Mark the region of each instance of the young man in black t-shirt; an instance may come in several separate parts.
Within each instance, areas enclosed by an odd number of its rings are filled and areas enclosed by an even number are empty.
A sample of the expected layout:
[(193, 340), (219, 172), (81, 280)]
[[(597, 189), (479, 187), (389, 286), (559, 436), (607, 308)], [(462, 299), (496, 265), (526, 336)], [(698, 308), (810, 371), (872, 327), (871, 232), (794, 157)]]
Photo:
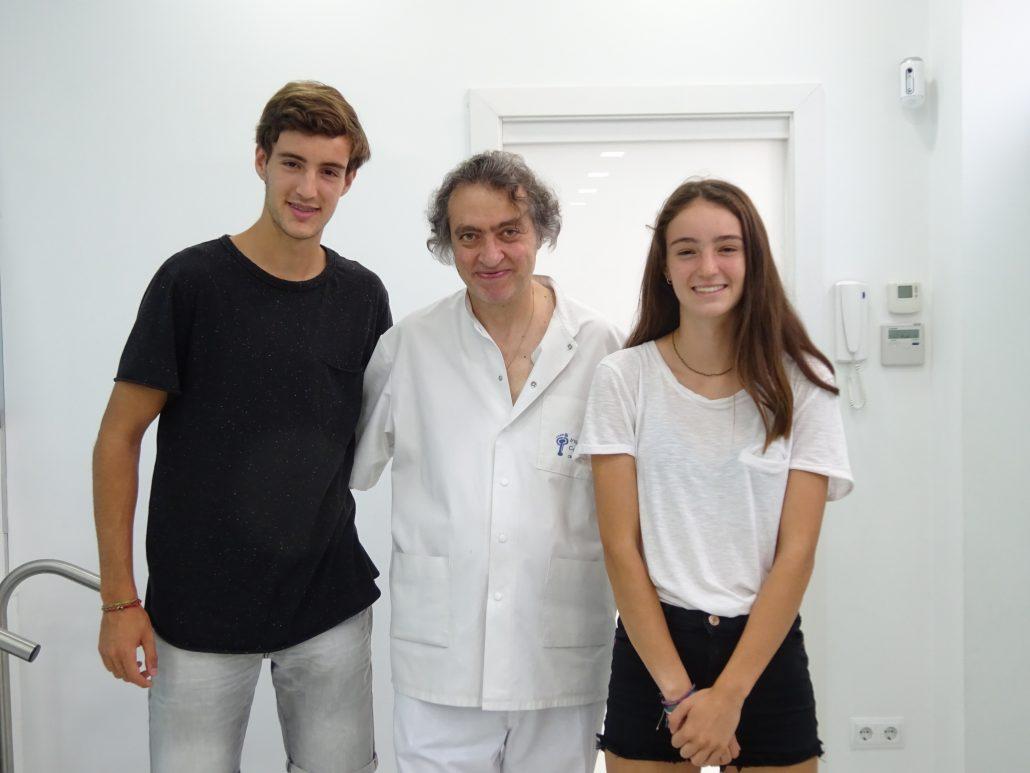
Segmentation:
[[(361, 403), (362, 374), (380, 335), (392, 324), (386, 292), (376, 274), (320, 245), (322, 231), (370, 151), (354, 110), (334, 88), (311, 82), (289, 83), (268, 102), (257, 129), (256, 169), (266, 188), (259, 221), (244, 232), (190, 247), (166, 261), (149, 285), (122, 357), (94, 453), (94, 492), (104, 606), (98, 647), (105, 666), (118, 678), (149, 689), (151, 773), (223, 773), (237, 771), (253, 693), (263, 657), (270, 657), (289, 770), (311, 773), (372, 771), (375, 767), (371, 714), (370, 605), (380, 595), (373, 579), (379, 574), (359, 542), (348, 483), (354, 452), (354, 431)], [(133, 577), (132, 540), (140, 443), (146, 429), (160, 415), (146, 542), (149, 578), (144, 609)]]

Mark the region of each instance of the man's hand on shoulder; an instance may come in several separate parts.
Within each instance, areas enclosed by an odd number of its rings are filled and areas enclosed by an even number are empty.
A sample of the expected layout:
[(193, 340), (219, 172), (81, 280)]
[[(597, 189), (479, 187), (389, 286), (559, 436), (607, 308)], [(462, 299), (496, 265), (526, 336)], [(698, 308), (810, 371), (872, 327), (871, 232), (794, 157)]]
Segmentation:
[[(116, 678), (146, 688), (151, 687), (151, 680), (157, 673), (157, 655), (154, 634), (147, 612), (139, 606), (115, 611), (103, 613), (100, 629), (98, 649), (105, 666)], [(137, 660), (137, 651), (142, 646), (144, 662)]]

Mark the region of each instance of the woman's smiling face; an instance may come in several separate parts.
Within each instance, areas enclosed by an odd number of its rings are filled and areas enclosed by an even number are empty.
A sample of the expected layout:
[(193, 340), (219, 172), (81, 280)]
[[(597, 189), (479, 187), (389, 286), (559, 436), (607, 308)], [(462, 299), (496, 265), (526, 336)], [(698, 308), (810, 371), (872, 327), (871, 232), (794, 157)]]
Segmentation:
[(724, 207), (698, 198), (682, 209), (670, 222), (666, 231), (666, 275), (670, 280), (680, 306), (682, 319), (718, 318), (731, 313), (738, 304), (743, 293), (746, 261), (741, 224), (735, 215)]

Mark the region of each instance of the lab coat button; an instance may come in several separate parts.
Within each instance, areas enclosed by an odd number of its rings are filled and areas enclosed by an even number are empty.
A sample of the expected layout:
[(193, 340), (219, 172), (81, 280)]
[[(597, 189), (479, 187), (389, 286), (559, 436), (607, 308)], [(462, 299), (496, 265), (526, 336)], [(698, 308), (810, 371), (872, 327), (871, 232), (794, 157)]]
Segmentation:
[(501, 543), (506, 543), (508, 539), (507, 535), (502, 533), (498, 537), (498, 541)]
[(535, 381), (531, 381), (530, 386), (531, 388), (535, 388), (537, 386), (537, 382)]
[(498, 482), (503, 487), (507, 487), (509, 484), (509, 480), (505, 477), (501, 477)]
[(494, 600), (497, 601), (501, 601), (503, 597), (502, 593), (498, 592), (495, 592), (493, 596)]

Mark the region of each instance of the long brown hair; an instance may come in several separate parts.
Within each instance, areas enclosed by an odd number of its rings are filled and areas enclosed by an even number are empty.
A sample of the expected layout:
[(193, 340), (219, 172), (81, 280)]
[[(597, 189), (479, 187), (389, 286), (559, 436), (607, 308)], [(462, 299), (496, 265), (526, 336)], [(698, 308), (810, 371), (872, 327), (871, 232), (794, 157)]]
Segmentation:
[(723, 207), (737, 217), (741, 227), (745, 256), (745, 268), (743, 292), (735, 310), (735, 367), (745, 390), (758, 407), (766, 431), (765, 448), (778, 438), (789, 436), (793, 418), (793, 394), (784, 364), (784, 354), (789, 355), (807, 379), (819, 387), (837, 395), (840, 390), (816, 375), (809, 358), (814, 358), (833, 371), (830, 361), (816, 348), (786, 296), (773, 259), (765, 227), (752, 201), (740, 188), (715, 178), (683, 182), (666, 200), (656, 219), (641, 286), (638, 321), (625, 346), (630, 347), (660, 338), (678, 328), (680, 321), (680, 306), (673, 289), (666, 281), (667, 246), (666, 237), (669, 224), (684, 208), (698, 199)]

